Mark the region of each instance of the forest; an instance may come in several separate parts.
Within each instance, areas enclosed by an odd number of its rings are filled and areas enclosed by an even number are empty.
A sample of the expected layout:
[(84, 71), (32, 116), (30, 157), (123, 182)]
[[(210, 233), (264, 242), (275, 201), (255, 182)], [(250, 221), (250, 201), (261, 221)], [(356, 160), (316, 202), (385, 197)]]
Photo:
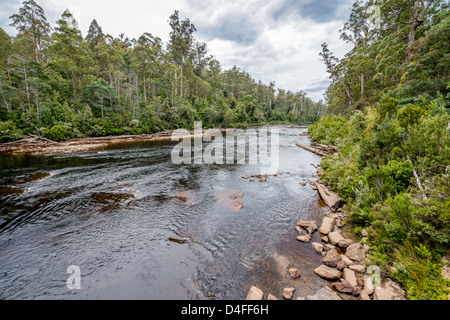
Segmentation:
[(188, 19), (182, 20), (177, 10), (167, 19), (171, 29), (169, 42), (164, 44), (160, 38), (146, 31), (137, 39), (130, 39), (123, 34), (116, 37), (105, 34), (95, 19), (91, 23), (87, 34), (83, 37), (76, 20), (69, 10), (65, 11), (53, 27), (49, 22), (43, 9), (34, 0), (24, 1), (18, 13), (10, 16), (11, 26), (16, 27), (17, 33), (13, 38), (0, 28), (0, 143), (21, 139), (24, 134), (38, 135), (56, 141), (93, 136), (133, 134), (145, 134), (180, 128), (192, 128), (195, 121), (202, 121), (205, 128), (220, 127), (238, 127), (254, 125), (315, 122), (326, 110), (322, 101), (314, 102), (302, 91), (294, 92), (275, 87), (274, 81), (267, 85), (255, 80), (237, 66), (225, 71), (218, 60), (210, 54), (206, 43), (200, 42), (195, 38), (196, 26)]
[[(327, 157), (322, 164), (325, 173), (322, 177), (346, 202), (354, 234), (362, 240), (363, 229), (368, 235), (366, 242), (370, 247), (371, 264), (381, 266), (384, 275), (400, 282), (407, 290), (409, 299), (424, 300), (448, 300), (449, 282), (442, 276), (444, 263), (442, 257), (448, 256), (450, 211), (450, 22), (449, 3), (445, 1), (373, 0), (355, 2), (349, 19), (341, 31), (341, 39), (353, 44), (353, 49), (342, 59), (337, 59), (325, 42), (320, 54), (332, 81), (326, 95), (326, 101), (330, 112), (309, 129), (312, 140), (335, 145), (340, 149), (340, 155)], [(368, 14), (374, 4), (379, 11), (379, 27), (371, 29), (367, 22)]]

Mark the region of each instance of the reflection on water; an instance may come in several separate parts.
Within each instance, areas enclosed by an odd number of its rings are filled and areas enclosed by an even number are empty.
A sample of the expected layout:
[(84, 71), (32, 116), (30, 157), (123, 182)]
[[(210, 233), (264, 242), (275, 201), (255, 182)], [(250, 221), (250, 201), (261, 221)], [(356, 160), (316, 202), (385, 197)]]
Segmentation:
[[(240, 177), (244, 174), (261, 174), (258, 165), (176, 165), (171, 162), (173, 143), (147, 142), (117, 145), (104, 150), (70, 155), (46, 156), (0, 156), (0, 298), (7, 299), (244, 299), (250, 287), (257, 284), (266, 294), (270, 292), (280, 298), (283, 286), (297, 286), (296, 297), (314, 294), (327, 284), (312, 272), (320, 263), (320, 258), (309, 245), (296, 241), (295, 223), (300, 219), (319, 219), (323, 213), (318, 201), (319, 197), (309, 186), (311, 175), (316, 170), (310, 163), (318, 164), (321, 158), (295, 146), (296, 142), (308, 144), (307, 138), (299, 136), (306, 128), (287, 128), (280, 131), (280, 173), (264, 182), (246, 180)], [(66, 286), (67, 268), (75, 264), (81, 268), (81, 290), (69, 291)], [(216, 199), (216, 195), (226, 192), (241, 193), (238, 199), (244, 206), (238, 211)], [(297, 267), (303, 274), (299, 280), (291, 280), (287, 271), (291, 267)], [(302, 181), (308, 182), (308, 188), (299, 186)], [(321, 241), (317, 233), (312, 241)]]

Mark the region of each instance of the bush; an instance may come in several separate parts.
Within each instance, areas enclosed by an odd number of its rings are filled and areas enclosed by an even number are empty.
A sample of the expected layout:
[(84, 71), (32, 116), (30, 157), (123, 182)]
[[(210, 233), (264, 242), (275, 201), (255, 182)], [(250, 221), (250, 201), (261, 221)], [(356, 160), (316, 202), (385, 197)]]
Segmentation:
[(48, 139), (58, 142), (67, 140), (73, 138), (73, 134), (66, 128), (60, 125), (56, 125), (51, 128), (52, 129), (47, 129), (43, 131), (43, 136)]
[(21, 130), (17, 129), (13, 122), (11, 121), (7, 121), (5, 122), (0, 122), (0, 143), (9, 142), (19, 140), (23, 137), (23, 134)]

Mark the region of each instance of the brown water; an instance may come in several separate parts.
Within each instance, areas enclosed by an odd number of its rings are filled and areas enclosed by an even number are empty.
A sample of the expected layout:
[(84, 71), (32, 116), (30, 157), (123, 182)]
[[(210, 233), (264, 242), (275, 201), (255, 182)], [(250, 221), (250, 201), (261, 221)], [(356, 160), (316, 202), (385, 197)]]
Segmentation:
[[(283, 286), (295, 286), (297, 290), (294, 298), (312, 295), (328, 284), (313, 273), (313, 269), (319, 266), (321, 257), (314, 252), (310, 245), (296, 241), (295, 223), (300, 219), (315, 219), (319, 222), (323, 214), (318, 195), (309, 185), (302, 187), (299, 182), (312, 180), (311, 176), (316, 170), (311, 164), (320, 164), (320, 157), (296, 147), (295, 143), (309, 144), (308, 138), (299, 136), (306, 128), (280, 128), (280, 174), (263, 182), (251, 182), (241, 178), (241, 174), (259, 174), (259, 167), (254, 165), (174, 165), (171, 160), (172, 143), (151, 142), (117, 145), (104, 150), (70, 155), (44, 156), (17, 155), (0, 157), (0, 299), (244, 299), (252, 284), (280, 298)], [(244, 208), (236, 212), (215, 199), (216, 192), (224, 190), (243, 193)], [(67, 268), (72, 265), (79, 266), (81, 271), (81, 290), (69, 290), (66, 286)], [(302, 279), (291, 280), (287, 270), (296, 266), (302, 273)], [(312, 241), (321, 241), (317, 233)]]

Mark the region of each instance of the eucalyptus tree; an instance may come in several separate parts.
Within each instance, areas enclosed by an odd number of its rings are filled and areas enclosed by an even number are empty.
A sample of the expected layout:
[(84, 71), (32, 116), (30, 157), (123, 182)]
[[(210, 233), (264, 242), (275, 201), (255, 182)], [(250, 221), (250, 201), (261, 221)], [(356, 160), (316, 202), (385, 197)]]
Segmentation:
[(44, 60), (44, 54), (43, 52), (48, 42), (51, 29), (49, 22), (47, 20), (44, 10), (33, 0), (28, 0), (23, 2), (23, 7), (20, 8), (18, 14), (14, 14), (9, 18), (13, 21), (10, 26), (16, 27), (20, 35), (30, 38), (33, 44), (33, 58), (35, 62), (42, 63)]

